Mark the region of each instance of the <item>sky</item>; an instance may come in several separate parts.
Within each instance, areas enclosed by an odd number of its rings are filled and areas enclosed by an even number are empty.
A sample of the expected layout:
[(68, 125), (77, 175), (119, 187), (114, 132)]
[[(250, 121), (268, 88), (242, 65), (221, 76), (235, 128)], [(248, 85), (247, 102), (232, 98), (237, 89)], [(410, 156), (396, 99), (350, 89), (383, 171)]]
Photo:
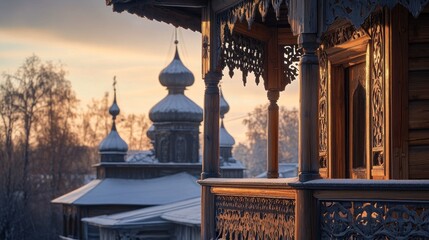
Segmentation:
[[(150, 108), (168, 94), (158, 81), (158, 73), (171, 62), (174, 54), (174, 27), (165, 23), (148, 20), (126, 12), (120, 13), (113, 12), (111, 6), (106, 6), (104, 0), (0, 0), (0, 73), (13, 74), (26, 58), (34, 54), (38, 56), (44, 61), (61, 62), (68, 74), (66, 78), (71, 81), (72, 86), (84, 107), (93, 99), (99, 99), (107, 92), (112, 92), (113, 75), (117, 77), (117, 89), (118, 103), (122, 112), (148, 115)], [(262, 82), (258, 87), (254, 82), (253, 77), (249, 75), (247, 86), (243, 86), (240, 72), (236, 71), (232, 80), (225, 71), (221, 82), (224, 95), (230, 106), (230, 111), (225, 117), (225, 126), (238, 142), (244, 142), (246, 129), (242, 122), (243, 118), (257, 106), (268, 102)], [(178, 34), (179, 46), (179, 53), (184, 64), (194, 73), (195, 83), (184, 93), (203, 108), (204, 84), (201, 75), (201, 33), (179, 28)], [(300, 86), (296, 80), (282, 92), (278, 104), (287, 108), (298, 107), (299, 101), (298, 91)], [(204, 131), (201, 125), (200, 132)]]

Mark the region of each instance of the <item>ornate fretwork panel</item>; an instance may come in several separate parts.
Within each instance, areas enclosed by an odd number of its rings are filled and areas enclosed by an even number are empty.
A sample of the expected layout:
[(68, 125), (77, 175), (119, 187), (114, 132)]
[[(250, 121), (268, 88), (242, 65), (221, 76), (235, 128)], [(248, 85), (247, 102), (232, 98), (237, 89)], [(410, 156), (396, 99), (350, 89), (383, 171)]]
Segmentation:
[(303, 53), (301, 48), (299, 48), (297, 44), (292, 44), (294, 45), (289, 45), (281, 46), (283, 60), (282, 63), (282, 75), (281, 80), (283, 87), (289, 84), (298, 77), (299, 69), (299, 62)]
[(234, 239), (238, 240), (249, 239), (294, 239), (295, 209), (295, 200), (271, 198), (251, 197), (225, 196), (216, 196), (216, 228), (219, 239)]
[(319, 69), (320, 73), (319, 84), (319, 107), (318, 111), (319, 129), (319, 160), (320, 168), (327, 168), (328, 164), (328, 62), (327, 55), (325, 51), (321, 50), (319, 53)]
[(409, 10), (409, 12), (413, 14), (414, 17), (417, 17), (423, 9), (425, 5), (429, 2), (429, 0), (364, 0), (360, 1), (342, 0), (327, 0), (325, 3), (325, 30), (337, 19), (346, 19), (350, 21), (358, 29), (370, 15), (378, 8), (386, 6), (392, 8), (399, 3)]
[[(266, 57), (265, 48), (266, 43), (238, 34), (233, 31), (237, 21), (246, 21), (250, 30), (255, 18), (255, 14), (258, 12), (264, 21), (269, 9), (273, 9), (278, 20), (280, 17), (280, 10), (283, 5), (288, 6), (290, 0), (244, 0), (217, 15), (217, 21), (219, 34), (220, 52), (217, 56), (221, 57), (219, 62), (222, 69), (228, 66), (230, 77), (234, 74), (235, 67), (243, 72), (243, 81), (246, 85), (248, 72), (253, 72), (256, 77), (256, 83), (260, 83), (260, 76), (264, 77), (265, 67), (264, 58)], [(282, 55), (282, 74), (281, 78), (282, 88), (298, 77), (298, 65), (302, 52), (298, 45), (287, 45), (285, 46), (279, 46), (279, 50)]]
[(259, 84), (260, 78), (264, 73), (265, 44), (263, 42), (250, 38), (244, 36), (239, 34), (232, 34), (227, 33), (225, 40), (222, 45), (221, 54), (221, 69), (228, 67), (230, 77), (234, 76), (234, 70), (239, 69), (242, 73), (243, 83), (246, 84), (248, 74), (253, 72), (256, 78), (256, 83)]
[(320, 229), (321, 239), (411, 239), (429, 239), (429, 203), (395, 202), (373, 201), (320, 201)]
[(371, 131), (372, 163), (373, 166), (384, 166), (384, 161), (383, 154), (385, 126), (384, 121), (385, 110), (384, 102), (385, 96), (384, 91), (384, 78), (385, 74), (384, 67), (385, 56), (384, 47), (384, 24), (382, 11), (371, 16), (371, 23), (370, 32), (372, 40), (371, 43), (371, 95)]

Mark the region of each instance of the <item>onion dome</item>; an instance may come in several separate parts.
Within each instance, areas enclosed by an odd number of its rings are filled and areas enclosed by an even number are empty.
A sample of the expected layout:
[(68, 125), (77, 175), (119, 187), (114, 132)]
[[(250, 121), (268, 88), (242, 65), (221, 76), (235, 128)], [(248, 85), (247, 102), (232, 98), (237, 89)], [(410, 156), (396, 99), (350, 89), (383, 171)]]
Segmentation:
[(220, 141), (220, 147), (231, 147), (235, 144), (235, 140), (234, 139), (228, 132), (225, 128), (224, 125), (223, 120), (224, 116), (229, 110), (229, 105), (226, 100), (225, 100), (221, 89), (220, 92), (220, 114), (221, 122), (219, 135)]
[(169, 90), (168, 95), (155, 105), (149, 112), (149, 118), (154, 122), (173, 122), (171, 121), (180, 122), (201, 122), (203, 119), (203, 109), (200, 107), (190, 99), (184, 95), (184, 91), (187, 86), (191, 86), (194, 82), (194, 75), (185, 67), (180, 59), (177, 48), (177, 40), (175, 41), (176, 47), (176, 52), (173, 60), (166, 68), (162, 70), (159, 76), (160, 83)]
[(221, 88), (220, 90), (220, 115), (221, 119), (223, 119), (225, 114), (229, 111), (230, 108), (228, 103), (227, 102), (224, 98), (222, 92)]
[[(159, 80), (162, 85), (168, 88), (170, 92), (183, 92), (187, 86), (191, 86), (194, 82), (194, 76), (192, 72), (186, 67), (185, 67), (180, 58), (178, 53), (177, 44), (176, 46), (175, 55), (171, 63), (167, 67), (163, 69), (159, 75)], [(175, 44), (178, 43), (176, 39)]]
[(228, 132), (225, 128), (223, 122), (223, 120), (221, 120), (221, 123), (219, 135), (220, 142), (219, 143), (220, 147), (231, 147), (235, 144), (235, 140), (234, 139)]
[(100, 143), (99, 148), (99, 152), (101, 155), (101, 161), (104, 162), (111, 161), (109, 162), (116, 161), (124, 161), (123, 156), (128, 152), (128, 146), (126, 142), (122, 139), (117, 131), (116, 127), (116, 123), (115, 123), (117, 115), (119, 115), (120, 111), (119, 107), (116, 100), (116, 78), (115, 76), (113, 85), (114, 87), (114, 100), (109, 110), (110, 115), (112, 116), (112, 126), (111, 131), (105, 139)]

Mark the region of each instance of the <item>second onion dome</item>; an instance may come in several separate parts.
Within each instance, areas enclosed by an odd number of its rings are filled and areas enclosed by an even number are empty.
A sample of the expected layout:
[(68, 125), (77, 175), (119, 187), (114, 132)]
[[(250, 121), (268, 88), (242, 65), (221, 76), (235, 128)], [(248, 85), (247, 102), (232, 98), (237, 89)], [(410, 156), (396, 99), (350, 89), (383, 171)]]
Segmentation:
[(185, 67), (180, 58), (177, 47), (177, 41), (175, 41), (176, 46), (175, 55), (171, 63), (167, 67), (163, 69), (159, 75), (159, 82), (168, 89), (168, 95), (155, 105), (149, 112), (149, 118), (154, 122), (169, 122), (173, 121), (196, 122), (201, 122), (203, 119), (203, 109), (186, 96), (184, 94), (185, 87), (191, 86), (194, 82), (194, 75), (189, 69)]

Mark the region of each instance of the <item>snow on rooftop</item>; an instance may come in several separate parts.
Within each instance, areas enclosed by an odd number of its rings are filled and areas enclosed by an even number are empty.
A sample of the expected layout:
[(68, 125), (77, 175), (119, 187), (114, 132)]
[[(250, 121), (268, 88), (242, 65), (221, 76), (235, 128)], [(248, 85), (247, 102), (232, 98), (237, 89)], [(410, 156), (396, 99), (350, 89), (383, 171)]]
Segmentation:
[(179, 173), (173, 175), (151, 179), (115, 179), (111, 178), (94, 180), (80, 188), (74, 191), (57, 198), (52, 201), (54, 203), (80, 205), (161, 205), (198, 197), (200, 196), (200, 187), (196, 182), (196, 178), (186, 173)]
[[(296, 177), (298, 173), (298, 163), (279, 163), (279, 177), (282, 178), (289, 178)], [(267, 177), (267, 173), (266, 171), (256, 176), (256, 178), (265, 178)]]
[(190, 121), (201, 122), (203, 119), (203, 109), (194, 102), (186, 96), (182, 94), (169, 94), (155, 105), (150, 111), (149, 115), (150, 119), (154, 122), (175, 121)]
[(167, 212), (161, 216), (163, 219), (176, 223), (184, 225), (199, 226), (201, 225), (201, 205), (199, 201), (196, 205), (181, 209), (173, 211)]
[(244, 165), (238, 160), (236, 160), (232, 158), (233, 160), (234, 161), (229, 160), (227, 161), (223, 161), (223, 163), (221, 167), (223, 169), (246, 169)]
[[(199, 162), (197, 163), (178, 163), (174, 162), (160, 163), (158, 159), (153, 154), (152, 150), (146, 150), (142, 151), (128, 151), (128, 153), (126, 157), (126, 162), (125, 160), (124, 164), (156, 164), (167, 165), (165, 164), (173, 165), (171, 164), (178, 165), (184, 165), (186, 164), (193, 165), (202, 163), (202, 157), (200, 154), (199, 158)], [(116, 165), (122, 163), (113, 163)]]
[[(189, 217), (185, 217), (184, 221), (191, 223), (195, 225), (200, 224), (200, 205), (201, 201), (199, 197), (191, 199), (158, 206), (151, 207), (109, 215), (104, 215), (93, 217), (88, 218), (84, 218), (81, 220), (88, 223), (91, 225), (93, 225), (110, 228), (129, 226), (133, 226), (138, 227), (150, 222), (157, 221), (157, 222), (162, 221), (166, 222), (170, 220), (168, 216), (164, 219), (164, 215), (172, 213), (177, 217), (175, 214), (180, 213), (183, 209), (183, 213), (188, 212), (191, 214)], [(190, 213), (188, 209), (196, 210), (198, 212), (191, 212)], [(198, 217), (198, 224), (196, 222)]]
[(129, 151), (126, 157), (126, 162), (133, 163), (156, 163), (160, 162), (156, 159), (152, 151), (151, 150), (147, 150), (145, 151)]

